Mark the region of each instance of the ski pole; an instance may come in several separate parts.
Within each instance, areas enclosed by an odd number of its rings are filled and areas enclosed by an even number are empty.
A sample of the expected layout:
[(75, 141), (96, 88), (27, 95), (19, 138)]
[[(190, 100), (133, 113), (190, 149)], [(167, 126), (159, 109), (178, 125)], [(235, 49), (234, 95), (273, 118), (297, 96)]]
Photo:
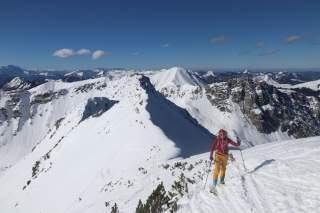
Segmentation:
[(203, 189), (204, 190), (206, 186), (207, 181), (210, 171), (211, 166), (212, 164), (212, 160), (210, 160), (209, 171), (208, 170), (207, 175), (205, 183)]
[[(239, 151), (240, 151), (243, 164), (245, 171), (246, 173), (247, 171), (247, 170), (243, 156), (242, 151), (239, 147)], [(236, 135), (237, 141), (241, 141), (236, 131), (233, 129), (233, 130), (235, 137)]]
[(242, 151), (243, 150), (239, 149), (240, 151), (243, 164), (245, 171), (246, 173), (247, 171), (247, 170), (243, 156)]

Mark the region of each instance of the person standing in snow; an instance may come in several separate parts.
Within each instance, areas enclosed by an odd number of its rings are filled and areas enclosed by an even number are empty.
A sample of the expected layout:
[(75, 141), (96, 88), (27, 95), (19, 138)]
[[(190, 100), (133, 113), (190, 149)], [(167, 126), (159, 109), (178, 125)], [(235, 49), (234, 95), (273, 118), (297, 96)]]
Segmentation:
[(217, 137), (213, 140), (210, 151), (210, 159), (212, 162), (213, 158), (213, 153), (215, 152), (214, 164), (213, 179), (213, 190), (216, 187), (219, 175), (220, 173), (220, 182), (221, 184), (225, 184), (225, 177), (226, 169), (228, 158), (228, 145), (230, 144), (234, 146), (240, 146), (240, 140), (238, 139), (237, 143), (236, 143), (227, 137), (227, 133), (224, 129), (220, 129)]

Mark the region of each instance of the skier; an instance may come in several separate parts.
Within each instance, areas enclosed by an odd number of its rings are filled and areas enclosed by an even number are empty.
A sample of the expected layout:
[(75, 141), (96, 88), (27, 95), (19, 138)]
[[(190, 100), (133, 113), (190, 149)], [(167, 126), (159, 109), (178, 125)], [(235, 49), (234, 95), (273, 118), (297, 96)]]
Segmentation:
[(220, 172), (220, 182), (221, 184), (225, 184), (225, 175), (228, 158), (228, 144), (230, 144), (234, 146), (240, 146), (241, 141), (237, 138), (237, 143), (236, 143), (227, 137), (227, 133), (224, 129), (220, 129), (217, 137), (213, 140), (210, 151), (210, 159), (212, 162), (213, 158), (213, 153), (215, 152), (214, 166), (213, 177), (213, 187), (211, 188), (211, 192), (216, 192), (216, 187), (218, 180), (219, 174)]

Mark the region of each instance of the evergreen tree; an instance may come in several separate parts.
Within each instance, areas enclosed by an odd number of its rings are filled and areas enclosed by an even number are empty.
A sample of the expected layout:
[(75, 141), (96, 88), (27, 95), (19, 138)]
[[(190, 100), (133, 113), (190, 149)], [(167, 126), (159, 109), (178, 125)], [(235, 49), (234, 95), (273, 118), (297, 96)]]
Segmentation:
[(119, 213), (119, 209), (117, 205), (117, 203), (115, 203), (113, 207), (111, 209), (111, 213)]
[(142, 203), (141, 200), (140, 200), (136, 209), (136, 213), (160, 213), (166, 211), (170, 206), (170, 199), (163, 185), (163, 183), (162, 183), (157, 186), (157, 187), (148, 198), (145, 204)]

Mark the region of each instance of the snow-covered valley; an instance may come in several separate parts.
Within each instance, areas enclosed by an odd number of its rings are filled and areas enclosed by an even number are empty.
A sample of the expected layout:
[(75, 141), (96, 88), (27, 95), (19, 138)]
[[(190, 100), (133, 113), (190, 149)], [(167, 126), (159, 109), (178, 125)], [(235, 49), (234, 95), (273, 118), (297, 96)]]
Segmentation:
[[(260, 103), (258, 86), (264, 95), (271, 87), (258, 84), (254, 89), (258, 101), (254, 102), (246, 96), (238, 99), (238, 90), (242, 88), (236, 83), (228, 88), (231, 88), (230, 96), (220, 97), (225, 94), (226, 85), (222, 83), (206, 84), (200, 77), (179, 67), (157, 72), (135, 72), (131, 71), (115, 72), (82, 81), (66, 82), (59, 80), (52, 80), (31, 88), (14, 84), (30, 85), (16, 79), (8, 85), (13, 89), (0, 92), (0, 209), (4, 212), (40, 212), (44, 213), (85, 212), (110, 212), (116, 202), (120, 212), (135, 212), (140, 200), (144, 203), (161, 182), (171, 203), (164, 211), (193, 212), (316, 212), (320, 207), (320, 188), (318, 179), (320, 175), (320, 138), (316, 137), (294, 140), (295, 135), (318, 136), (319, 96), (306, 96), (303, 92), (296, 96), (287, 95), (298, 91), (292, 90), (300, 86), (278, 88), (271, 86), (274, 92), (270, 93), (273, 98), (265, 99)], [(204, 189), (205, 179), (209, 165), (209, 150), (212, 139), (220, 128), (224, 128), (230, 133), (237, 132), (243, 142), (241, 147), (244, 158), (243, 162), (239, 150), (232, 150), (233, 161), (229, 161), (225, 186), (218, 189), (218, 198), (210, 194), (208, 188), (211, 183), (211, 173)], [(287, 108), (273, 113), (282, 113), (276, 123), (268, 124), (266, 114), (275, 117), (270, 111), (282, 104), (281, 100), (286, 100), (289, 104), (304, 100), (304, 108), (294, 108), (292, 112), (285, 114)], [(309, 119), (309, 124), (300, 130), (301, 118)], [(316, 91), (316, 87), (310, 82), (308, 86)], [(255, 112), (261, 109), (261, 115)], [(252, 90), (242, 90), (248, 93)], [(283, 93), (278, 92), (286, 89)]]

